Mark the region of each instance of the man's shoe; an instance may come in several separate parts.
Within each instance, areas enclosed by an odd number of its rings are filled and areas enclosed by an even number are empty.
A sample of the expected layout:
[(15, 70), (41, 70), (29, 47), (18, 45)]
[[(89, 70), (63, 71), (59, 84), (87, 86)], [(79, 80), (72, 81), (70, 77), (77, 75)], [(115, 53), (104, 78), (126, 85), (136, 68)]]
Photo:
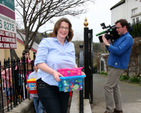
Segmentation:
[(114, 109), (114, 113), (123, 113), (123, 111), (122, 110), (118, 110)]
[(113, 112), (109, 112), (105, 111), (104, 113), (115, 113)]

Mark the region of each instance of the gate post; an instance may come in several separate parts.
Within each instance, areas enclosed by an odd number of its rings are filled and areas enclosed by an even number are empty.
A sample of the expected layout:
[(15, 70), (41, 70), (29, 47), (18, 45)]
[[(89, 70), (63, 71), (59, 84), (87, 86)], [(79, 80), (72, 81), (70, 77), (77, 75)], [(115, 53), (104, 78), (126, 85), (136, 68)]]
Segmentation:
[(86, 76), (85, 81), (85, 98), (88, 99), (89, 99), (89, 81), (88, 68), (88, 62), (86, 62), (88, 59), (88, 26), (87, 28), (88, 25), (87, 18), (85, 18), (84, 27), (85, 25), (84, 32), (84, 68)]
[(88, 26), (87, 18), (85, 18), (84, 27), (85, 25), (84, 32), (84, 68), (86, 76), (85, 81), (85, 98), (88, 99), (89, 99), (89, 97), (91, 98), (90, 101), (94, 100), (92, 98), (93, 94), (92, 93), (93, 88), (92, 87), (93, 83), (92, 79), (93, 81), (92, 77), (94, 76), (92, 76), (93, 72), (92, 73), (93, 67), (93, 35), (92, 35), (93, 33), (92, 28), (90, 31), (87, 26)]

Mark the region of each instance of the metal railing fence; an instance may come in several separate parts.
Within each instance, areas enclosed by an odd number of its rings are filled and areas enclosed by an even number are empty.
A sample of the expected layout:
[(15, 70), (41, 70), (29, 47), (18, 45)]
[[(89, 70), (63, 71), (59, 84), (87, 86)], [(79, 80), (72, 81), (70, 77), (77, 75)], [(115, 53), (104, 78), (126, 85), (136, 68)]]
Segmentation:
[[(28, 76), (33, 70), (34, 61), (35, 57), (35, 53), (32, 55), (34, 55), (33, 57), (34, 59), (30, 62), (27, 61), (29, 60), (25, 60), (24, 54), (23, 52), (23, 56), (20, 61), (20, 59), (15, 59), (11, 61), (10, 59), (6, 60), (4, 60), (4, 66), (1, 65), (1, 61), (0, 64), (0, 71), (1, 69), (0, 78), (0, 113), (2, 113), (7, 112), (11, 110), (19, 104), (25, 99), (29, 98), (29, 95), (26, 88), (26, 81)], [(26, 61), (28, 62), (25, 62)]]

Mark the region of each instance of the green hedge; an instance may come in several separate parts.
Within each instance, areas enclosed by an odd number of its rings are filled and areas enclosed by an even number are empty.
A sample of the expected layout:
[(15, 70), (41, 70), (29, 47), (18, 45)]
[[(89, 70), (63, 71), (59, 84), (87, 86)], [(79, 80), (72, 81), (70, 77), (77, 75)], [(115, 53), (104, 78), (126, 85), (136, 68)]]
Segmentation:
[(138, 24), (132, 25), (132, 30), (130, 34), (134, 37), (136, 37), (141, 36), (141, 23), (136, 23)]

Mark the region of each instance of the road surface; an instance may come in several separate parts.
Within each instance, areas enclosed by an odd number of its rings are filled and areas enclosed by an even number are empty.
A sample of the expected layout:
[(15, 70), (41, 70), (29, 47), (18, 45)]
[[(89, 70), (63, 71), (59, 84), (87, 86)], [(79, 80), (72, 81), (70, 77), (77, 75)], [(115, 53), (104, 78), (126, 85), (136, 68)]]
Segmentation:
[[(120, 88), (121, 90), (123, 105), (123, 113), (141, 113), (141, 85), (137, 84), (132, 84), (127, 82), (119, 81)], [(104, 84), (106, 77), (105, 75), (94, 74), (93, 77), (93, 103), (91, 107), (92, 107), (92, 113), (104, 113), (105, 109), (105, 105), (104, 88)]]

